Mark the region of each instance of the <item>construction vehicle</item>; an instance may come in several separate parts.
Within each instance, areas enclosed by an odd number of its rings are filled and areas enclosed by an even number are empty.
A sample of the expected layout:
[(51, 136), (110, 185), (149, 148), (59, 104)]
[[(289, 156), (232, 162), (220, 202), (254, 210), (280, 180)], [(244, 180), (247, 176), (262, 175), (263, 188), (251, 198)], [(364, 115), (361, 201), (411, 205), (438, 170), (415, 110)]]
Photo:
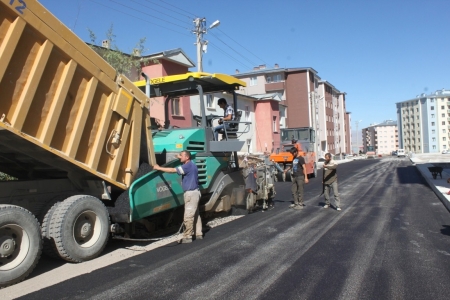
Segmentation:
[(302, 127), (300, 128), (291, 128), (281, 129), (281, 145), (282, 149), (270, 155), (270, 160), (279, 165), (277, 168), (278, 172), (277, 179), (281, 181), (291, 180), (291, 172), (284, 173), (283, 170), (292, 165), (293, 160), (293, 156), (290, 152), (290, 148), (295, 147), (298, 151), (298, 155), (304, 157), (305, 161), (307, 177), (317, 177), (317, 157), (315, 149), (315, 132), (313, 128), (307, 127)]
[[(242, 148), (244, 141), (232, 140), (238, 129), (229, 135), (230, 141), (211, 141), (212, 129), (208, 127), (203, 100), (202, 104), (201, 128), (168, 128), (153, 132), (148, 108), (151, 99), (124, 76), (120, 75), (87, 45), (36, 1), (20, 1), (0, 0), (0, 89), (2, 93), (0, 104), (0, 171), (18, 179), (0, 183), (0, 288), (16, 283), (26, 278), (37, 264), (42, 252), (72, 262), (87, 261), (99, 256), (110, 238), (132, 239), (142, 232), (161, 232), (180, 226), (183, 213), (183, 192), (177, 174), (154, 172), (151, 166), (156, 163), (169, 167), (180, 163), (174, 156), (182, 150), (190, 150), (199, 169), (202, 214), (225, 213), (233, 205), (245, 205), (243, 189), (244, 181), (233, 154)], [(148, 91), (149, 96), (165, 96), (197, 93), (203, 99), (203, 91), (232, 93), (245, 83), (231, 76), (200, 73), (190, 73), (183, 75), (158, 78)]]

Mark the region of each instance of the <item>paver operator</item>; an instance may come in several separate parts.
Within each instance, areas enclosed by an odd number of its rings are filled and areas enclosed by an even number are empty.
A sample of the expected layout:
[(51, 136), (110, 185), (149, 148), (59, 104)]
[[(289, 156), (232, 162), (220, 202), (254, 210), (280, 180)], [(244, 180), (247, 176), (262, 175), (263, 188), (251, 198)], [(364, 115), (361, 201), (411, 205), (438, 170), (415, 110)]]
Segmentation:
[(226, 123), (225, 124), (222, 122), (227, 121), (234, 121), (235, 119), (235, 115), (233, 107), (227, 103), (226, 99), (222, 98), (221, 97), (218, 101), (218, 105), (224, 110), (224, 117), (218, 120), (220, 125), (214, 127), (214, 133), (215, 141), (218, 141), (218, 135), (221, 130), (225, 129), (225, 125), (227, 130), (230, 128), (230, 125)]

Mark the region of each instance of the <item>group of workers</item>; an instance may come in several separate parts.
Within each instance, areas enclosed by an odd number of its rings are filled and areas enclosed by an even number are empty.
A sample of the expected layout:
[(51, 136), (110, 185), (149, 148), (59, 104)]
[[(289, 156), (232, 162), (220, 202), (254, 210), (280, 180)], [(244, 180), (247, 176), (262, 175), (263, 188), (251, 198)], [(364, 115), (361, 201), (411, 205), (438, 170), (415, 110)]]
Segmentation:
[[(203, 239), (202, 224), (198, 207), (201, 196), (198, 179), (198, 168), (191, 159), (191, 153), (184, 149), (177, 157), (180, 159), (181, 165), (175, 168), (167, 167), (162, 167), (157, 164), (153, 166), (154, 170), (158, 170), (163, 172), (176, 173), (182, 176), (182, 186), (184, 193), (184, 201), (185, 205), (184, 218), (184, 227), (183, 238), (178, 241), (178, 243), (190, 243), (195, 239)], [(302, 210), (304, 206), (303, 198), (304, 184), (309, 182), (307, 175), (305, 161), (303, 157), (299, 155), (297, 148), (293, 147), (290, 151), (294, 158), (292, 165), (284, 170), (285, 173), (292, 169), (292, 185), (291, 190), (294, 202), (290, 207), (296, 210)], [(330, 199), (330, 190), (333, 189), (336, 210), (341, 212), (337, 181), (337, 166), (330, 153), (326, 153), (323, 168), (323, 193), (325, 197), (325, 204), (322, 208), (328, 208), (331, 206)], [(231, 121), (235, 120), (235, 116), (233, 107), (227, 103), (226, 99), (220, 98), (217, 103), (224, 111), (224, 117), (219, 120), (219, 125), (214, 128), (214, 135), (216, 142), (218, 139), (218, 134), (229, 125), (223, 121)]]

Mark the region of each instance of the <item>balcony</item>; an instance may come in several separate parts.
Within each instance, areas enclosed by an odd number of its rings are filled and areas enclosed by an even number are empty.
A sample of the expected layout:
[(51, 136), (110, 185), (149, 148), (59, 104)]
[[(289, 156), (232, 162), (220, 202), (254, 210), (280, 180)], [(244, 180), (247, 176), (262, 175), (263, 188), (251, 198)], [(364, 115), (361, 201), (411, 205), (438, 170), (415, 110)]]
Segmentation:
[(273, 91), (277, 91), (284, 90), (285, 88), (285, 83), (283, 80), (282, 82), (278, 82), (266, 83), (265, 86), (265, 91), (268, 92)]

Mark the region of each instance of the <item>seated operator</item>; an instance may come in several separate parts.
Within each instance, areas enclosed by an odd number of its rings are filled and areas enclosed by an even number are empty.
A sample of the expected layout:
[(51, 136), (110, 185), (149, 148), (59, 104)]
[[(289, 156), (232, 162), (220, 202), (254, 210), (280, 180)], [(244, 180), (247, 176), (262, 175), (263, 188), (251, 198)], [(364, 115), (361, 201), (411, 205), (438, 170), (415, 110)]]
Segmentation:
[(228, 126), (231, 124), (224, 124), (223, 121), (233, 121), (235, 120), (235, 116), (233, 107), (227, 103), (226, 99), (222, 98), (221, 97), (218, 101), (218, 105), (223, 109), (224, 109), (224, 117), (219, 119), (219, 125), (215, 127), (214, 128), (214, 135), (215, 141), (218, 141), (218, 137), (219, 131), (220, 131), (226, 127), (227, 131), (230, 127)]

